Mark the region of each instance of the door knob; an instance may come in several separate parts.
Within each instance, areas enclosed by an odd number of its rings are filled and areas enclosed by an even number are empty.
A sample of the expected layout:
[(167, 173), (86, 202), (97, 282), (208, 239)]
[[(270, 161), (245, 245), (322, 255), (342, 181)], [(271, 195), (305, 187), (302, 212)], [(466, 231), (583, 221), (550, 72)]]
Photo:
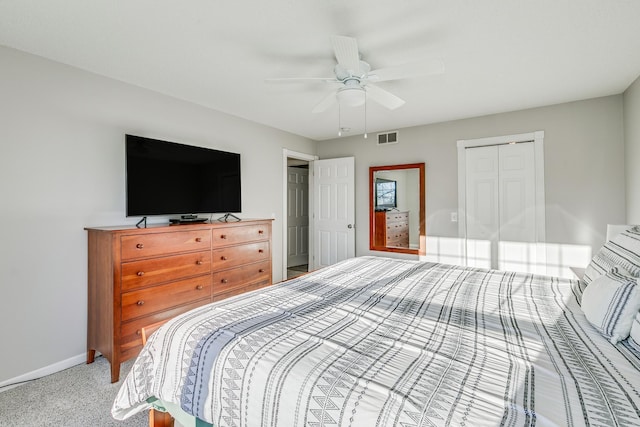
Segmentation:
[(350, 229), (354, 228), (355, 227), (351, 224), (349, 224), (346, 226)]

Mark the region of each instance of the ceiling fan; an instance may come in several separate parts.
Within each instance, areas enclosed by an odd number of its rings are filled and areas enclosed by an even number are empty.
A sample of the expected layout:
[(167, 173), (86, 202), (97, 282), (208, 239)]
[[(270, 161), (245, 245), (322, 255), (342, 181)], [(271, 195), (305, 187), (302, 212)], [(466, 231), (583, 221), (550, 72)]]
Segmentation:
[(395, 109), (403, 105), (405, 101), (397, 96), (375, 85), (375, 83), (427, 75), (440, 74), (444, 72), (444, 65), (442, 61), (437, 59), (416, 62), (405, 66), (398, 66), (372, 70), (369, 64), (361, 59), (356, 38), (344, 36), (332, 36), (331, 40), (337, 62), (334, 68), (335, 77), (286, 78), (266, 79), (271, 82), (294, 81), (321, 81), (340, 84), (338, 89), (330, 93), (313, 108), (312, 113), (321, 113), (337, 102), (342, 106), (359, 106), (364, 104), (368, 98), (391, 110)]

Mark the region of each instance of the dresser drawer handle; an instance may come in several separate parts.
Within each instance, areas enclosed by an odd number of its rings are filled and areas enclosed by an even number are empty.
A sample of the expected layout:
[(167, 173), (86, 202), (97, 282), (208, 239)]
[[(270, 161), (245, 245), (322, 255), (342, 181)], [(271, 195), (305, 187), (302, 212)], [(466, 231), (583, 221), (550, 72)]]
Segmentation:
[(140, 277), (144, 276), (145, 272), (144, 274), (144, 271), (139, 271), (135, 274), (138, 274), (136, 275)]
[(221, 283), (225, 283), (224, 284), (228, 283), (228, 280), (226, 279), (221, 279)]
[(144, 300), (140, 300), (135, 303), (139, 306), (143, 306), (144, 304)]
[(202, 290), (203, 288), (203, 286), (201, 285), (197, 285), (196, 288), (196, 290)]
[(264, 232), (261, 228), (259, 231), (258, 229), (258, 234), (264, 234)]
[(265, 269), (259, 269), (259, 273), (261, 273), (265, 272)]
[(259, 249), (258, 252), (260, 253), (264, 253), (264, 250), (263, 249)]
[(221, 236), (220, 234), (220, 238), (223, 239), (227, 239), (227, 235), (222, 234)]
[(228, 258), (225, 256), (221, 256), (220, 258), (221, 260), (226, 261)]
[(197, 260), (196, 263), (198, 265), (202, 265), (203, 263), (203, 261), (201, 260)]
[(136, 243), (136, 248), (138, 249), (142, 249), (144, 248), (144, 244), (142, 243), (138, 243), (137, 245)]
[(141, 334), (141, 330), (136, 330), (136, 335), (140, 336)]
[(195, 239), (196, 242), (201, 242), (202, 240), (202, 238), (198, 237), (196, 238)]

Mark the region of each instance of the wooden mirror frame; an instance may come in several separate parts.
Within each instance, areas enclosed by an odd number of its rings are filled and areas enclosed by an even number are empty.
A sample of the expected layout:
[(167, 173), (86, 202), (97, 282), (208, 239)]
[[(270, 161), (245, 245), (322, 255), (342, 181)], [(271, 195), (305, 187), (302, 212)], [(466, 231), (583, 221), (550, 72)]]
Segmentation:
[[(370, 243), (369, 248), (370, 250), (422, 255), (426, 255), (426, 234), (425, 211), (425, 163), (415, 163), (411, 164), (407, 164), (383, 166), (371, 166), (369, 169), (369, 213), (370, 235), (369, 234)], [(402, 248), (398, 247), (375, 246), (375, 203), (374, 199), (375, 179), (375, 172), (382, 171), (402, 170), (404, 169), (419, 169), (419, 245), (419, 249)]]

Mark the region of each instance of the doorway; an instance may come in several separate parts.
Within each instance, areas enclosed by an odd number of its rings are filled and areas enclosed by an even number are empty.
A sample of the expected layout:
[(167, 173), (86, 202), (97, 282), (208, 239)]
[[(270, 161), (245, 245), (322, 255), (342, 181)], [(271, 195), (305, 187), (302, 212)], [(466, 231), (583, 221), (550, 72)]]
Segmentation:
[(288, 269), (289, 253), (289, 174), (289, 167), (294, 165), (299, 166), (308, 165), (309, 175), (308, 197), (303, 198), (309, 218), (307, 265), (308, 272), (355, 256), (355, 159), (351, 157), (319, 160), (317, 156), (283, 149), (283, 174), (282, 279), (287, 280), (289, 270), (291, 275), (296, 276), (306, 273), (300, 260), (294, 262), (303, 267)]
[(308, 176), (309, 169), (318, 156), (283, 149), (283, 192), (282, 273), (282, 279), (286, 280), (304, 274), (309, 270), (310, 259), (313, 255), (313, 237), (309, 230), (310, 214), (311, 209), (312, 179)]
[(309, 161), (287, 158), (287, 209), (286, 213), (287, 219), (287, 280), (296, 277), (309, 271), (309, 166)]

